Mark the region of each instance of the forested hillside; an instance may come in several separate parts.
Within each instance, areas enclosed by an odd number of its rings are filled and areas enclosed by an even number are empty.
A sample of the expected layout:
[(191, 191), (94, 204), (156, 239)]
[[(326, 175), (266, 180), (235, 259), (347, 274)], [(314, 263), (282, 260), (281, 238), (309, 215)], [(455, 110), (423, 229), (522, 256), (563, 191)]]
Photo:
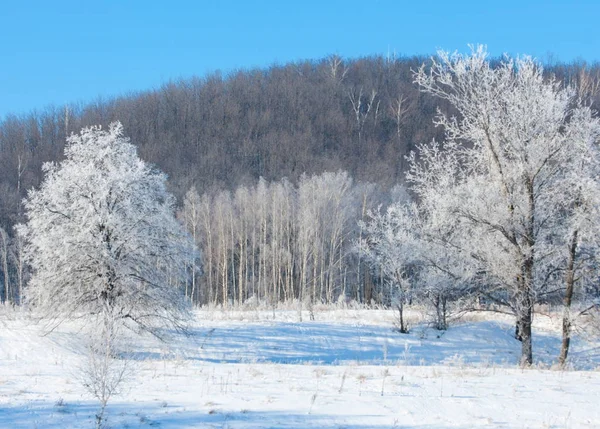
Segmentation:
[(345, 169), (356, 179), (391, 184), (401, 179), (402, 159), (414, 143), (431, 139), (435, 131), (431, 121), (437, 103), (429, 97), (420, 95), (412, 82), (412, 71), (426, 58), (409, 58), (391, 61), (378, 57), (347, 61), (334, 56), (320, 61), (309, 61), (261, 69), (233, 72), (225, 77), (219, 73), (167, 84), (159, 89), (79, 106), (53, 107), (19, 117), (9, 116), (0, 124), (1, 160), (1, 222), (8, 227), (17, 218), (18, 206), (27, 189), (40, 183), (41, 163), (61, 158), (65, 137), (85, 126), (121, 120), (126, 133), (139, 148), (140, 156), (167, 172), (174, 191), (179, 199), (193, 183), (201, 190), (213, 186), (232, 188), (242, 183), (253, 182), (260, 177), (270, 180), (286, 177), (294, 181), (304, 172), (311, 173)]
[[(8, 291), (7, 283), (23, 284), (18, 240), (12, 238), (14, 224), (22, 220), (22, 201), (28, 189), (40, 185), (43, 162), (62, 160), (65, 137), (86, 126), (120, 121), (142, 159), (154, 164), (169, 175), (169, 185), (182, 206), (185, 193), (194, 186), (212, 208), (236, 206), (238, 200), (220, 191), (235, 191), (244, 184), (250, 197), (265, 184), (256, 186), (260, 177), (266, 179), (268, 191), (282, 198), (293, 198), (293, 217), (301, 215), (298, 207), (301, 190), (329, 179), (320, 173), (344, 170), (342, 189), (353, 184), (375, 184), (386, 190), (404, 181), (405, 157), (417, 144), (443, 138), (443, 129), (435, 127), (433, 120), (438, 107), (444, 112), (451, 112), (449, 104), (419, 91), (413, 82), (415, 69), (429, 60), (425, 57), (344, 59), (332, 56), (320, 60), (300, 62), (261, 69), (235, 71), (225, 75), (218, 73), (169, 83), (158, 89), (124, 95), (116, 99), (95, 101), (90, 104), (49, 107), (19, 116), (7, 116), (0, 124), (0, 248), (4, 298), (17, 293)], [(270, 265), (257, 262), (256, 272), (243, 271), (230, 246), (239, 246), (234, 237), (205, 256), (216, 264), (206, 270), (204, 281), (210, 283), (199, 302), (228, 299), (227, 295), (244, 299), (251, 292), (236, 288), (236, 278), (266, 276)], [(311, 278), (319, 279), (319, 290), (311, 293), (336, 298), (328, 282), (335, 281), (337, 293), (341, 289), (357, 297), (369, 297), (368, 290), (356, 291), (346, 284), (348, 278), (360, 278), (360, 269), (354, 261), (350, 270), (341, 262), (352, 236), (332, 226), (331, 236), (323, 235), (322, 260), (327, 262), (326, 269), (313, 264)], [(350, 228), (357, 234), (357, 221), (375, 201), (371, 188), (352, 187), (351, 208), (341, 215), (342, 204), (333, 211), (324, 203), (320, 209), (320, 222), (333, 213), (340, 218), (339, 229)], [(564, 82), (597, 85), (600, 67), (576, 63), (546, 66), (546, 73), (554, 74)], [(286, 246), (300, 246), (297, 233), (283, 228), (280, 240), (290, 239)], [(284, 270), (278, 281), (282, 289), (275, 295), (286, 296), (286, 275)], [(286, 255), (274, 253), (269, 257), (278, 264), (284, 263)], [(309, 249), (296, 248), (297, 254), (309, 256)], [(212, 222), (225, 219), (211, 213)], [(241, 201), (246, 197), (238, 192), (237, 198)], [(582, 76), (593, 77), (581, 83)]]
[[(201, 189), (215, 187), (232, 189), (238, 185), (254, 183), (260, 177), (273, 181), (286, 177), (294, 182), (303, 173), (345, 170), (356, 180), (373, 182), (388, 186), (403, 180), (404, 157), (415, 145), (441, 136), (432, 121), (437, 107), (448, 110), (441, 101), (420, 92), (413, 82), (413, 71), (428, 58), (424, 57), (395, 58), (373, 57), (349, 60), (333, 56), (319, 60), (277, 65), (264, 69), (242, 70), (223, 75), (219, 73), (169, 83), (158, 89), (129, 94), (110, 100), (99, 99), (89, 104), (47, 107), (21, 116), (7, 116), (0, 124), (0, 222), (8, 230), (19, 216), (19, 203), (29, 188), (40, 183), (42, 162), (61, 160), (65, 137), (85, 126), (100, 124), (105, 126), (116, 119), (123, 123), (125, 132), (138, 147), (141, 158), (156, 165), (169, 175), (172, 189), (180, 200), (192, 184)], [(564, 81), (577, 80), (584, 64), (569, 64), (546, 67), (547, 73), (555, 73)], [(596, 65), (589, 70), (592, 75), (600, 73), (600, 67)]]

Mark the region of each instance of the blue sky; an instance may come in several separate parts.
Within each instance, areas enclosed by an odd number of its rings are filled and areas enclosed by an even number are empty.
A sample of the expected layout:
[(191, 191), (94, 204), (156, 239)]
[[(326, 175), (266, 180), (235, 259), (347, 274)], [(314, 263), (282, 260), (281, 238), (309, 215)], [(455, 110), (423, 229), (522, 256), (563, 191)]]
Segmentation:
[(405, 55), (434, 53), (437, 48), (465, 51), (468, 43), (485, 43), (493, 55), (527, 53), (545, 61), (551, 53), (554, 60), (567, 61), (579, 59), (591, 62), (600, 60), (600, 1), (507, 0), (485, 1), (320, 0), (236, 1), (151, 1), (51, 1), (3, 0), (0, 10), (0, 118), (10, 113), (22, 114), (51, 105), (89, 101), (156, 87), (170, 80), (221, 70), (225, 73), (237, 68), (260, 67), (302, 59), (316, 59), (333, 53), (346, 57), (393, 53)]

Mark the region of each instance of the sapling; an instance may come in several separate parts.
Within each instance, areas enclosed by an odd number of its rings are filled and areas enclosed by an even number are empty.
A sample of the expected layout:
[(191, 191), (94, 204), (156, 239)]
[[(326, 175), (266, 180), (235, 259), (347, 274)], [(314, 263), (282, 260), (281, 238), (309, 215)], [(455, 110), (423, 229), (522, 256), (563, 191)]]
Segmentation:
[(99, 329), (90, 335), (90, 341), (86, 351), (85, 361), (79, 369), (79, 376), (85, 389), (99, 401), (100, 407), (95, 416), (96, 429), (104, 428), (106, 420), (104, 416), (107, 404), (112, 397), (119, 394), (124, 380), (130, 369), (127, 360), (118, 358), (118, 344), (120, 327), (113, 316), (104, 314)]
[(382, 381), (381, 396), (384, 396), (384, 390), (385, 382), (386, 378), (390, 375), (389, 369), (387, 367), (382, 373), (383, 378)]
[(347, 369), (345, 369), (343, 374), (342, 377), (340, 387), (338, 391), (338, 393), (340, 393), (341, 394), (343, 390), (347, 374)]
[(312, 408), (315, 402), (318, 395), (318, 394), (316, 391), (311, 397), (311, 403), (309, 409), (308, 414), (311, 414)]

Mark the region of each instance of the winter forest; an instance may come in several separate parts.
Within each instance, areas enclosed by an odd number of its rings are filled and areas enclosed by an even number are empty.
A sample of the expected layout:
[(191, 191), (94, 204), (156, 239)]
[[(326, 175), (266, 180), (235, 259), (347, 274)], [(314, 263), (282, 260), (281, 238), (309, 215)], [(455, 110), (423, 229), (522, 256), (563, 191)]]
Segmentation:
[[(0, 385), (12, 393), (0, 396), (0, 427), (108, 427), (109, 420), (125, 427), (273, 427), (443, 427), (449, 420), (467, 427), (595, 427), (600, 418), (589, 391), (597, 391), (598, 346), (600, 342), (600, 65), (543, 63), (528, 56), (491, 57), (484, 46), (472, 46), (466, 54), (439, 51), (434, 57), (375, 57), (347, 59), (338, 56), (172, 82), (156, 89), (87, 104), (57, 106), (0, 121), (0, 359)], [(92, 407), (82, 397), (86, 394), (98, 400)], [(530, 400), (533, 390), (545, 400)]]
[(453, 317), (471, 310), (503, 311), (516, 317), (515, 335), (522, 343), (521, 363), (532, 364), (531, 326), (536, 305), (548, 305), (564, 311), (561, 363), (566, 362), (572, 327), (578, 317), (598, 314), (598, 229), (600, 200), (598, 144), (600, 129), (596, 109), (600, 96), (600, 66), (581, 63), (543, 65), (528, 57), (489, 58), (483, 47), (475, 47), (468, 56), (441, 52), (435, 57), (345, 59), (336, 57), (173, 82), (159, 89), (87, 104), (55, 107), (21, 116), (7, 116), (0, 124), (0, 297), (6, 303), (43, 308), (61, 314), (120, 306), (118, 314), (146, 327), (144, 312), (175, 314), (187, 305), (258, 308), (274, 308), (283, 303), (311, 313), (318, 304), (356, 304), (397, 309), (399, 332), (409, 332), (403, 317), (404, 307), (421, 304), (436, 328), (444, 331)]

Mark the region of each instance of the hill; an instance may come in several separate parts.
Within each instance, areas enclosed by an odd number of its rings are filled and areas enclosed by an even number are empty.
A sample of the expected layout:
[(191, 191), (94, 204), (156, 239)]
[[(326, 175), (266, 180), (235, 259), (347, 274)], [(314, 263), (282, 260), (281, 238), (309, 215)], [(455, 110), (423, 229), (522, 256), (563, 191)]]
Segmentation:
[[(260, 176), (270, 181), (286, 177), (294, 182), (303, 173), (311, 174), (341, 170), (347, 171), (355, 180), (376, 183), (388, 188), (404, 179), (405, 157), (417, 144), (443, 137), (433, 123), (436, 109), (449, 110), (444, 103), (418, 91), (413, 82), (413, 71), (426, 61), (427, 57), (384, 58), (380, 56), (352, 59), (330, 56), (322, 59), (272, 66), (268, 68), (236, 71), (224, 75), (218, 72), (206, 76), (170, 82), (160, 88), (80, 105), (52, 106), (20, 116), (9, 115), (0, 122), (0, 225), (8, 230), (21, 216), (20, 202), (28, 189), (40, 183), (42, 163), (61, 159), (66, 136), (86, 126), (120, 121), (143, 159), (155, 164), (169, 175), (172, 189), (180, 200), (193, 184), (201, 191), (214, 187), (233, 189), (242, 184), (255, 183)], [(574, 63), (548, 65), (546, 70), (566, 82), (578, 82), (583, 69), (590, 76), (599, 76), (600, 66)]]

